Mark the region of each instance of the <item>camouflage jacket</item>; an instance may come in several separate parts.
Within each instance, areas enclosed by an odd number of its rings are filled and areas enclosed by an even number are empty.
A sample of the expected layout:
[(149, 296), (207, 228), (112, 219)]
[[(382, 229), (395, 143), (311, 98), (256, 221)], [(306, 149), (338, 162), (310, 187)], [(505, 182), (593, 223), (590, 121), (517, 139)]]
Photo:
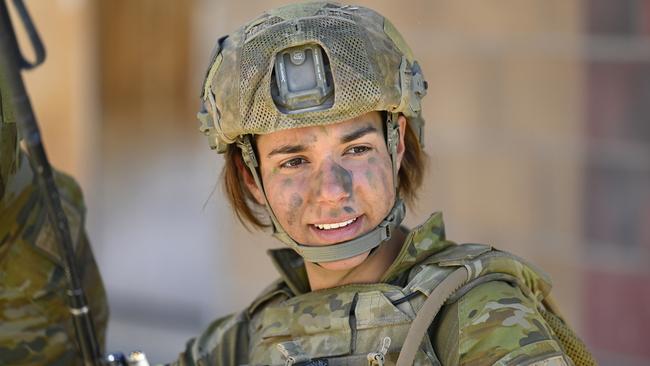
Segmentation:
[[(0, 121), (0, 365), (81, 365), (81, 359), (77, 356), (76, 336), (66, 302), (67, 284), (59, 251), (50, 222), (46, 215), (36, 178), (25, 155), (17, 146), (16, 128), (4, 108)], [(103, 345), (108, 313), (105, 291), (84, 230), (85, 209), (80, 188), (73, 179), (57, 172), (55, 178), (69, 223), (74, 243), (79, 271), (93, 314), (100, 341)]]
[[(190, 341), (176, 365), (286, 365), (312, 360), (313, 364), (346, 365), (373, 365), (368, 354), (384, 353), (387, 366), (395, 363), (407, 332), (417, 312), (433, 289), (450, 273), (460, 265), (470, 269), (472, 280), (449, 299), (429, 328), (429, 335), (422, 342), (415, 360), (415, 365), (571, 365), (572, 361), (566, 356), (560, 343), (540, 312), (545, 310), (541, 300), (551, 291), (547, 276), (518, 258), (485, 245), (473, 244), (458, 245), (445, 239), (442, 215), (436, 212), (424, 223), (411, 231), (395, 261), (377, 284), (345, 286), (310, 292), (302, 259), (289, 249), (274, 250), (270, 253), (282, 278), (272, 285), (244, 311), (215, 321), (201, 336)], [(385, 338), (390, 338), (390, 347), (384, 344)]]

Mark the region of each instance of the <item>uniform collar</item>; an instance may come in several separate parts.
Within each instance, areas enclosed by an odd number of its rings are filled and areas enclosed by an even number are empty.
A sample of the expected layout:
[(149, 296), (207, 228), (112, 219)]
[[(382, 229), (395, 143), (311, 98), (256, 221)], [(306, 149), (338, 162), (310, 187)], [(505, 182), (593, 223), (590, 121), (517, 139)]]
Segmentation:
[[(391, 282), (416, 264), (453, 244), (452, 242), (446, 240), (442, 212), (435, 212), (425, 222), (410, 231), (401, 250), (393, 263), (382, 277), (380, 282)], [(274, 265), (279, 272), (283, 280), (295, 295), (299, 295), (310, 291), (310, 288), (303, 259), (290, 248), (281, 248), (268, 250)]]

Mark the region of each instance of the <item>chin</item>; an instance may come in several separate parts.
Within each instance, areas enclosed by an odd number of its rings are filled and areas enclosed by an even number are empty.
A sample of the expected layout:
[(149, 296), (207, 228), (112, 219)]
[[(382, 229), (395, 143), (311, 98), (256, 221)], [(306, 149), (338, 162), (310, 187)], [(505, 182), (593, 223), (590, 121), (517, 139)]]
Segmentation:
[(323, 268), (329, 270), (335, 271), (344, 270), (348, 270), (356, 267), (365, 261), (369, 255), (370, 251), (363, 253), (353, 257), (341, 260), (328, 262), (323, 262), (317, 263)]

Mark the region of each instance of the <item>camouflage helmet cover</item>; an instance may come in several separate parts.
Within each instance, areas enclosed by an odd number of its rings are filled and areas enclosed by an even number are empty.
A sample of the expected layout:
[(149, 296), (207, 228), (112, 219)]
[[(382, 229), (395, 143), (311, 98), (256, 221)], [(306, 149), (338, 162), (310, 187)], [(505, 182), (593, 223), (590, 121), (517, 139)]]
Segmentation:
[[(209, 65), (202, 92), (203, 107), (198, 116), (201, 123), (201, 131), (208, 136), (210, 147), (224, 153), (227, 145), (236, 142), (239, 136), (251, 134), (265, 134), (284, 129), (331, 124), (350, 119), (371, 111), (385, 111), (404, 114), (420, 139), (422, 123), (420, 101), (426, 92), (426, 83), (409, 47), (390, 21), (371, 9), (328, 2), (310, 2), (290, 5), (268, 11), (228, 36), (219, 39)], [(316, 45), (321, 47), (329, 64), (334, 90), (334, 102), (330, 108), (296, 113), (283, 113), (275, 103), (271, 92), (276, 55), (286, 49), (304, 45)]]

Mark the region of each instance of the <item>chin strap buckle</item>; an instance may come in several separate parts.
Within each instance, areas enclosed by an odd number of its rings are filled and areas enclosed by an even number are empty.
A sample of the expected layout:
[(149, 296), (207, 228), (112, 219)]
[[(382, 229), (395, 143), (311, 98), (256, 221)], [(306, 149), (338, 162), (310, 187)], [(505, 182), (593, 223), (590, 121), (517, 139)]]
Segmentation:
[(293, 340), (276, 344), (279, 351), (280, 351), (285, 359), (285, 366), (328, 366), (328, 362), (327, 359), (321, 358), (312, 360), (305, 352), (298, 342)]

